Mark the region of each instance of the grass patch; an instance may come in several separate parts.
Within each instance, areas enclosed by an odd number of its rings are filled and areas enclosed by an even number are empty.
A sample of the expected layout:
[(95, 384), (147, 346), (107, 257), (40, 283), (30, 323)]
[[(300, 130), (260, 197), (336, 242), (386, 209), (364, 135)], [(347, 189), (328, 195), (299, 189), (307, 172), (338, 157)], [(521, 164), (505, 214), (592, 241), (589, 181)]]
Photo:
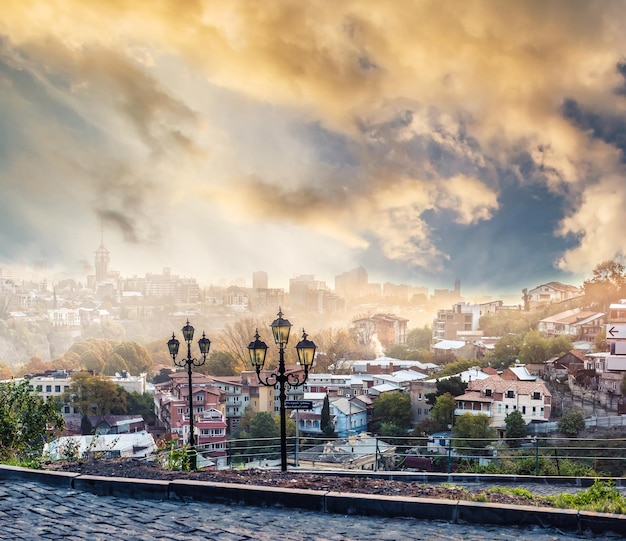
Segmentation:
[(626, 514), (626, 500), (617, 489), (614, 481), (601, 481), (596, 479), (593, 485), (586, 490), (580, 491), (575, 494), (567, 494), (565, 493), (549, 497), (555, 507), (597, 512), (617, 514)]

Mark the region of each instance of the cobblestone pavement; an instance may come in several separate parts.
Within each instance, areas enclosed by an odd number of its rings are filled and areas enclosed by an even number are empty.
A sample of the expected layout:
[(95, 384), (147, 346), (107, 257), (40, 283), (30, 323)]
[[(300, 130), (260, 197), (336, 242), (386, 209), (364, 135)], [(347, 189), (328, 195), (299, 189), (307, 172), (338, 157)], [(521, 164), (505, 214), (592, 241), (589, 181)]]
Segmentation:
[[(146, 540), (295, 541), (418, 540), (441, 541), (461, 540), (465, 541), (504, 540), (562, 541), (572, 539), (589, 539), (590, 535), (565, 533), (552, 529), (531, 528), (525, 529), (455, 524), (412, 519), (390, 519), (371, 517), (332, 515), (305, 511), (208, 504), (197, 502), (138, 500), (99, 496), (89, 493), (30, 482), (0, 480), (0, 539), (43, 540)], [(593, 539), (616, 539), (616, 536), (597, 536)]]

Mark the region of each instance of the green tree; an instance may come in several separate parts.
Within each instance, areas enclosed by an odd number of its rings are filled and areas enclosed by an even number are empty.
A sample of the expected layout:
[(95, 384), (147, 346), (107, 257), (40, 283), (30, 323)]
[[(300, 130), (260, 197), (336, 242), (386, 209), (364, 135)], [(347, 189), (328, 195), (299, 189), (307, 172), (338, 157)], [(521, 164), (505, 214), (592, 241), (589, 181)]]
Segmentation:
[(154, 395), (149, 392), (141, 393), (135, 391), (128, 393), (127, 391), (125, 396), (127, 414), (134, 415), (141, 415), (148, 425), (154, 425), (156, 421), (156, 416), (154, 410)]
[(436, 397), (435, 403), (433, 407), (430, 411), (430, 417), (436, 424), (435, 431), (442, 430), (447, 430), (449, 426), (453, 423), (454, 416), (454, 412), (456, 408), (456, 402), (454, 396), (448, 392)]
[(558, 431), (567, 437), (576, 437), (580, 431), (585, 428), (585, 422), (583, 413), (577, 410), (572, 410), (565, 414), (564, 414), (558, 422)]
[(90, 435), (93, 433), (94, 429), (92, 424), (88, 416), (87, 415), (83, 415), (81, 419), (81, 425), (80, 429), (81, 431), (81, 435)]
[(524, 337), (522, 345), (520, 349), (519, 359), (522, 363), (537, 364), (543, 363), (550, 357), (549, 352), (549, 344), (547, 339), (543, 337), (539, 331), (534, 330), (527, 332)]
[(72, 403), (77, 411), (84, 415), (96, 415), (100, 416), (112, 414), (122, 414), (126, 413), (125, 391), (116, 385), (108, 379), (98, 376), (93, 375), (88, 372), (79, 372), (72, 375), (72, 383), (69, 389), (64, 396), (64, 400)]
[(280, 427), (276, 422), (274, 416), (268, 412), (258, 412), (252, 419), (250, 423), (250, 437), (253, 439), (276, 438), (280, 436)]
[(453, 446), (459, 450), (462, 454), (468, 450), (476, 450), (481, 451), (495, 439), (496, 435), (496, 430), (490, 425), (491, 418), (484, 414), (476, 414), (466, 413), (455, 418), (453, 429)]
[(280, 427), (273, 415), (268, 412), (258, 412), (251, 420), (250, 424), (249, 439), (248, 445), (250, 454), (256, 459), (260, 459), (268, 456), (273, 455), (277, 452), (280, 433)]
[(432, 342), (432, 331), (430, 327), (424, 326), (425, 327), (412, 329), (407, 334), (406, 340), (407, 345), (410, 350), (429, 350)]
[(330, 405), (328, 395), (325, 395), (324, 399), (321, 412), (320, 425), (321, 430), (325, 437), (330, 438), (336, 438), (337, 434), (333, 425), (330, 413)]
[(10, 382), (6, 383), (0, 383), (0, 460), (25, 459), (27, 453), (36, 453), (40, 457), (48, 436), (63, 429), (64, 421), (57, 409), (56, 401), (50, 400), (44, 401), (42, 397), (30, 391), (27, 380), (19, 383)]
[(494, 362), (490, 364), (496, 368), (505, 368), (517, 360), (519, 357), (523, 341), (523, 337), (518, 334), (508, 333), (510, 334), (505, 334), (495, 343), (492, 357)]
[(565, 335), (558, 335), (560, 336), (548, 337), (548, 358), (560, 356), (565, 354), (573, 349), (571, 336)]
[(433, 393), (426, 393), (425, 398), (427, 404), (434, 406), (438, 397), (447, 393), (451, 394), (454, 397), (464, 394), (468, 384), (463, 382), (460, 376), (452, 376), (450, 377), (436, 380), (436, 391)]
[(410, 395), (401, 392), (395, 391), (380, 394), (374, 401), (374, 417), (381, 423), (387, 422), (392, 423), (401, 428), (409, 428), (412, 416), (410, 400)]
[(527, 431), (527, 427), (520, 410), (515, 410), (506, 415), (505, 419), (507, 443), (510, 447), (518, 447), (522, 444), (520, 438), (525, 438)]

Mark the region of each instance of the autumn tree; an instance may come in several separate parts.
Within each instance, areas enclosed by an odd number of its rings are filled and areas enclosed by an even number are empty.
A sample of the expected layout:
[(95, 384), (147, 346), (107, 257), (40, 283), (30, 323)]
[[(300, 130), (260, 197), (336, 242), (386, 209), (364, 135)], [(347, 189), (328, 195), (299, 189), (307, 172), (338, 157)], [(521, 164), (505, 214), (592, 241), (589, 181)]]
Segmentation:
[(249, 359), (248, 346), (253, 340), (258, 328), (262, 340), (264, 340), (270, 348), (274, 343), (271, 338), (271, 332), (266, 321), (262, 322), (256, 319), (250, 318), (242, 318), (228, 324), (215, 340), (215, 346), (217, 350), (222, 351), (230, 355), (244, 366), (248, 367), (250, 362)]
[(204, 366), (202, 367), (206, 373), (216, 377), (223, 376), (229, 376), (238, 375), (247, 368), (241, 360), (231, 353), (221, 351), (211, 352)]
[(0, 362), (0, 380), (7, 380), (12, 378), (13, 377), (13, 373), (11, 368), (5, 363), (1, 361)]
[(606, 260), (597, 265), (593, 270), (593, 274), (592, 278), (583, 282), (583, 292), (586, 306), (596, 308), (600, 311), (608, 313), (609, 305), (623, 297), (626, 292), (626, 277), (624, 273), (624, 266), (619, 262), (612, 260)]
[(109, 376), (115, 376), (116, 374), (120, 374), (124, 371), (128, 371), (129, 369), (128, 365), (124, 359), (120, 355), (116, 353), (112, 353), (107, 359), (102, 369), (102, 374)]
[(25, 454), (33, 452), (40, 456), (48, 436), (55, 432), (60, 432), (64, 426), (63, 418), (57, 410), (57, 403), (50, 399), (46, 401), (37, 394), (30, 391), (28, 381), (17, 383), (12, 382), (0, 383), (0, 461), (25, 458)]
[(107, 362), (111, 359), (113, 355), (118, 355), (125, 362), (128, 367), (128, 371), (133, 375), (139, 375), (143, 373), (149, 373), (152, 371), (153, 363), (152, 359), (146, 348), (137, 342), (133, 341), (126, 341), (120, 343), (114, 347), (112, 351), (107, 357)]

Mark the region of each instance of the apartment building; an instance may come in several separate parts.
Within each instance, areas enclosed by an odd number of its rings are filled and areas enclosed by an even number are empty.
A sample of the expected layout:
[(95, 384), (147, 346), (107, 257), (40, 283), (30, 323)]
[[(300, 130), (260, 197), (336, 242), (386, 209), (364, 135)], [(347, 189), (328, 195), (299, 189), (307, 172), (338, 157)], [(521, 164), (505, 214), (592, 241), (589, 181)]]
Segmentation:
[(484, 414), (491, 418), (491, 425), (503, 434), (506, 425), (505, 420), (506, 416), (514, 411), (519, 411), (526, 423), (548, 421), (551, 415), (552, 399), (551, 393), (541, 380), (529, 381), (506, 380), (496, 374), (481, 380), (473, 380), (469, 382), (465, 394), (455, 397), (456, 403), (455, 415), (472, 414)]

